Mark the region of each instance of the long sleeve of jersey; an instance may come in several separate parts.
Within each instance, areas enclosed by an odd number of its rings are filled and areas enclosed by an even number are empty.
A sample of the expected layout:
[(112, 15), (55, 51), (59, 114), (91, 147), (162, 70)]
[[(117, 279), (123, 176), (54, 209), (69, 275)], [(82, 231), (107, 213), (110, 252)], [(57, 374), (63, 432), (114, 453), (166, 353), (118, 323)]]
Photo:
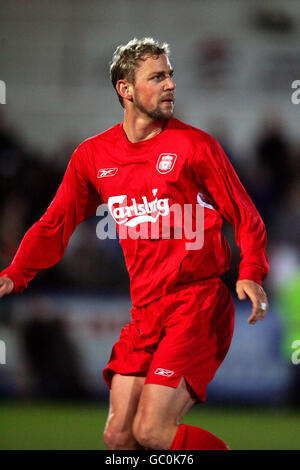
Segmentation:
[(260, 283), (264, 280), (268, 273), (269, 265), (266, 253), (266, 244), (267, 238), (264, 224), (258, 212), (239, 179), (223, 150), (216, 140), (212, 139), (208, 142), (203, 143), (204, 149), (198, 156), (198, 173), (200, 172), (205, 191), (214, 202), (218, 211), (229, 223), (235, 227), (235, 236), (236, 242), (241, 251), (241, 258), (239, 270), (239, 279), (248, 279)]
[(6, 276), (12, 279), (15, 293), (23, 291), (34, 277), (40, 270), (48, 268), (56, 264), (62, 257), (65, 251), (70, 237), (78, 224), (91, 215), (95, 214), (97, 206), (100, 202), (100, 196), (88, 181), (87, 173), (88, 163), (88, 156), (83, 148), (80, 145), (74, 152), (69, 163), (62, 182), (53, 200), (45, 213), (26, 233), (10, 266), (1, 272), (1, 276)]

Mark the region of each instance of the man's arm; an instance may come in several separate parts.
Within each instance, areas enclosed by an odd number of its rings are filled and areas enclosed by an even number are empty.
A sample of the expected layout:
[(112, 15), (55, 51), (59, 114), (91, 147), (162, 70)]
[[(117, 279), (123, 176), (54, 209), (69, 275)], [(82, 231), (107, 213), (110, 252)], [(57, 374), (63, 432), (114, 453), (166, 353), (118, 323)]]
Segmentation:
[(95, 214), (97, 206), (100, 202), (100, 197), (89, 181), (88, 176), (89, 159), (82, 144), (74, 152), (68, 166), (61, 184), (53, 200), (44, 215), (26, 233), (10, 266), (2, 271), (0, 275), (0, 297), (11, 292), (22, 292), (27, 286), (29, 281), (41, 270), (51, 267), (61, 259), (65, 251), (70, 237), (78, 224), (91, 215)]
[(261, 285), (269, 270), (269, 265), (266, 253), (266, 232), (264, 224), (258, 212), (235, 172), (232, 166), (220, 145), (213, 138), (211, 141), (203, 144), (204, 155), (201, 159), (201, 179), (207, 192), (216, 204), (219, 211), (226, 220), (235, 227), (235, 236), (236, 242), (241, 251), (241, 259), (236, 289), (239, 300), (244, 300), (247, 296), (251, 299), (253, 306), (252, 312), (247, 321), (252, 325), (258, 320), (263, 319), (268, 309), (267, 297)]

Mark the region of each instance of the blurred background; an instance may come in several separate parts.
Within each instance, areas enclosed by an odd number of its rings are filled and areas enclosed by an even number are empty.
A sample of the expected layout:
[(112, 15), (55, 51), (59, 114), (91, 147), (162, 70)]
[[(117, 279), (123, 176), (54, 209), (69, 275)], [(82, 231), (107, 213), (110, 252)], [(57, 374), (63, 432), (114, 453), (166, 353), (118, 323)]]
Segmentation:
[[(270, 275), (264, 285), (270, 299), (270, 310), (264, 322), (251, 326), (246, 322), (252, 308), (248, 302), (238, 302), (234, 288), (240, 259), (232, 228), (224, 223), (224, 231), (232, 247), (232, 267), (223, 278), (232, 290), (236, 305), (236, 329), (228, 356), (209, 387), (206, 405), (196, 407), (184, 420), (216, 433), (234, 449), (299, 449), (300, 399), (300, 193), (299, 178), (300, 144), (299, 128), (300, 104), (294, 104), (292, 83), (300, 78), (300, 5), (299, 1), (213, 0), (114, 0), (58, 0), (2, 0), (0, 4), (0, 79), (6, 84), (6, 96), (0, 105), (0, 270), (9, 265), (25, 232), (45, 211), (54, 195), (73, 151), (81, 141), (123, 120), (122, 110), (109, 80), (109, 63), (116, 47), (135, 37), (150, 36), (170, 44), (177, 88), (176, 117), (206, 131), (219, 140), (260, 212), (267, 226)], [(101, 374), (121, 329), (130, 319), (129, 282), (118, 240), (99, 240), (96, 235), (97, 216), (80, 225), (72, 237), (63, 260), (49, 271), (40, 273), (23, 294), (3, 298), (0, 303), (0, 342), (2, 354), (0, 361), (0, 449), (7, 449), (104, 449), (102, 436), (108, 405), (108, 393)]]

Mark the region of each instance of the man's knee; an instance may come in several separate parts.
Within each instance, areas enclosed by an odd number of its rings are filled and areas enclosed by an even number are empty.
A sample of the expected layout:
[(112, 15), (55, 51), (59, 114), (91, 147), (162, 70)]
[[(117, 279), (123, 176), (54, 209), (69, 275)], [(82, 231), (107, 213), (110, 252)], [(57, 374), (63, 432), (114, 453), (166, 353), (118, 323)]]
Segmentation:
[(111, 420), (108, 424), (105, 430), (103, 435), (103, 439), (105, 444), (109, 450), (127, 450), (134, 449), (136, 444), (131, 428), (127, 429), (122, 426), (122, 423), (119, 423), (115, 420)]
[(169, 445), (168, 438), (167, 426), (163, 428), (162, 423), (157, 423), (150, 419), (145, 419), (141, 416), (137, 415), (134, 421), (133, 426), (133, 434), (138, 443), (144, 448), (149, 449), (168, 449)]

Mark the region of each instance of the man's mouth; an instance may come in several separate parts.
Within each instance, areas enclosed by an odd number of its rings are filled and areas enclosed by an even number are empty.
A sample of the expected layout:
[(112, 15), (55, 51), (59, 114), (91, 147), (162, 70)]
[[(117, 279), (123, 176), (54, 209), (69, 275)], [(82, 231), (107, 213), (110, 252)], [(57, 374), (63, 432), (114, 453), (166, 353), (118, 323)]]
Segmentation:
[(174, 97), (167, 97), (169, 98), (165, 98), (160, 101), (162, 102), (174, 103)]

